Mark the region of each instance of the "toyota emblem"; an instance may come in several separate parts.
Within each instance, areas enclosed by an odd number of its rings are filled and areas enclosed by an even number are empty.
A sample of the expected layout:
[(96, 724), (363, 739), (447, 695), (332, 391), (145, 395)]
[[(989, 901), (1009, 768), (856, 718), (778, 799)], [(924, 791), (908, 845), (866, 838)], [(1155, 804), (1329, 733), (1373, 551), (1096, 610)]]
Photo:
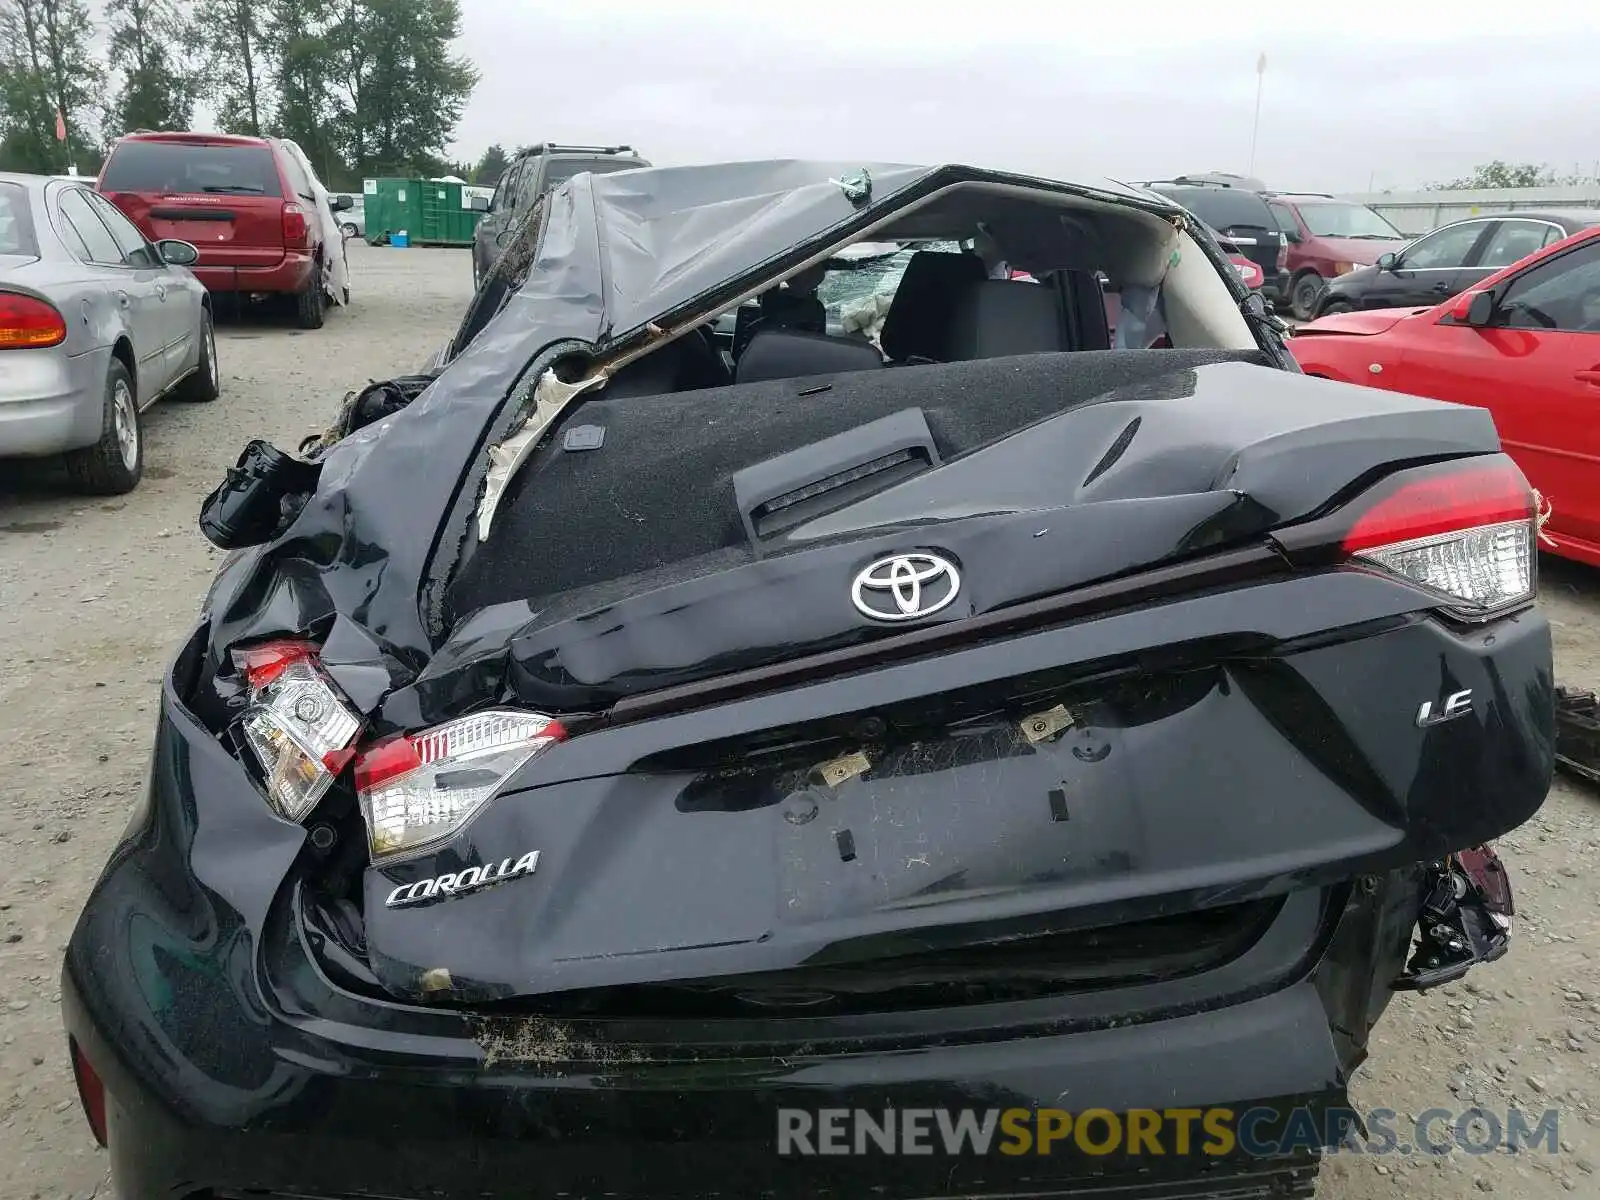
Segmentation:
[(937, 555), (926, 553), (892, 555), (874, 561), (856, 575), (852, 589), (852, 600), (857, 610), (869, 619), (886, 622), (902, 622), (928, 616), (945, 608), (956, 599), (960, 586), (960, 576), (953, 563)]

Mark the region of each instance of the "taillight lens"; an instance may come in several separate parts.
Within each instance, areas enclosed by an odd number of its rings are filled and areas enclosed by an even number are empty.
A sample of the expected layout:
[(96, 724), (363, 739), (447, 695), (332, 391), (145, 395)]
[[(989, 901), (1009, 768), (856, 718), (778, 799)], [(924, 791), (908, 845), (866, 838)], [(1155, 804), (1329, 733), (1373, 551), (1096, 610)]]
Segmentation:
[(107, 1143), (106, 1092), (102, 1081), (76, 1041), (69, 1038), (69, 1049), (75, 1081), (82, 1109), (96, 1142), (103, 1148)]
[(10, 349), (46, 348), (64, 343), (67, 330), (63, 315), (52, 305), (38, 298), (10, 293), (0, 293), (0, 350)]
[(566, 737), (565, 729), (556, 720), (539, 714), (505, 710), (491, 710), (461, 718), (416, 734), (400, 735), (378, 743), (359, 753), (355, 769), (356, 784), (368, 830), (372, 861), (417, 853), (457, 833), (493, 796), (504, 781), (530, 759)]
[(306, 210), (299, 204), (291, 202), (285, 202), (282, 212), (282, 228), (284, 245), (292, 247), (299, 247), (307, 244), (308, 224)]
[(264, 769), (269, 800), (285, 818), (298, 822), (310, 814), (353, 755), (352, 746), (363, 724), (318, 667), (315, 646), (282, 640), (233, 651), (233, 659), (249, 684), (253, 700), (242, 720), (243, 736)]
[(1484, 460), (1402, 472), (1377, 487), (1342, 539), (1341, 549), (1354, 560), (1376, 567), (1437, 593), (1457, 615), (1483, 618), (1534, 598), (1537, 588), (1538, 501), (1526, 478), (1511, 460), (1501, 455)]
[(1288, 261), (1288, 243), (1286, 237), (1280, 233), (1279, 238), (1279, 247), (1276, 258), (1276, 270), (1282, 271), (1287, 269)]

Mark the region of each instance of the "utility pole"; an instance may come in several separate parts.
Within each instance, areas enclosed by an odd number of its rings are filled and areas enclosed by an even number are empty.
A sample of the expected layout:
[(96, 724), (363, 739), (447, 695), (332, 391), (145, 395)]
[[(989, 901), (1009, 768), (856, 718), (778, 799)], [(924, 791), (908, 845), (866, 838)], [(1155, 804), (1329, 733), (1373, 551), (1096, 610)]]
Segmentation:
[(1266, 57), (1264, 51), (1258, 56), (1257, 67), (1258, 82), (1255, 105), (1248, 174), (1255, 177), (1255, 168), (1263, 85), (1266, 66)]

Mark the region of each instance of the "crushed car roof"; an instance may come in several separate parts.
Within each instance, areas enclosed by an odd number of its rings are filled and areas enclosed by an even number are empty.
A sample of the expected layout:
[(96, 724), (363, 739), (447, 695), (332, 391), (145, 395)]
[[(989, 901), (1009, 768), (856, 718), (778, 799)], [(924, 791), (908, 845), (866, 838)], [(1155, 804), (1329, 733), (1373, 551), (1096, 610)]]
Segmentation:
[[(636, 170), (624, 173), (579, 176), (552, 195), (544, 250), (523, 290), (523, 307), (559, 298), (571, 303), (591, 291), (605, 317), (596, 334), (626, 335), (724, 282), (747, 274), (788, 250), (852, 223), (865, 225), (905, 204), (911, 193), (928, 193), (960, 183), (987, 183), (1133, 203), (1155, 212), (1180, 212), (1182, 208), (1165, 196), (1105, 179), (1080, 182), (1056, 181), (959, 165), (922, 166), (898, 164), (778, 160)], [(561, 277), (541, 286), (537, 275), (553, 273)]]
[(315, 492), (281, 536), (220, 575), (210, 598), (213, 660), (240, 642), (333, 624), (342, 653), (397, 677), (401, 660), (426, 661), (442, 633), (442, 596), (482, 490), (490, 452), (528, 420), (540, 401), (531, 386), (556, 358), (572, 352), (608, 352), (620, 342), (655, 337), (660, 324), (764, 282), (830, 243), (871, 231), (912, 202), (959, 184), (985, 184), (1022, 193), (1053, 193), (1175, 217), (1184, 211), (1164, 196), (1109, 180), (1069, 183), (957, 165), (933, 166), (787, 160), (580, 174), (550, 193), (537, 251), (516, 293), (415, 400), (386, 419), (329, 439)]

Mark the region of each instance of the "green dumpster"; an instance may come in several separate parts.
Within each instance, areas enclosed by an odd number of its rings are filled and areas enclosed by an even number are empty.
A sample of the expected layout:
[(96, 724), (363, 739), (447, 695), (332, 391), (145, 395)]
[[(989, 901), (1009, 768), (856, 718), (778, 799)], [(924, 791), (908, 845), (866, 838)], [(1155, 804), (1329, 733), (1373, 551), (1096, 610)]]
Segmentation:
[(366, 241), (374, 245), (384, 244), (390, 234), (404, 230), (408, 235), (410, 244), (415, 245), (422, 241), (423, 181), (415, 178), (382, 177), (363, 181)]
[(482, 214), (470, 208), (460, 181), (394, 177), (364, 180), (367, 240), (373, 244), (380, 244), (391, 234), (400, 230), (407, 232), (410, 245), (467, 246), (471, 244), (477, 223)]
[(421, 183), (421, 241), (428, 245), (451, 246), (466, 246), (471, 244), (480, 214), (470, 209), (464, 198), (465, 187), (459, 180), (428, 180)]

